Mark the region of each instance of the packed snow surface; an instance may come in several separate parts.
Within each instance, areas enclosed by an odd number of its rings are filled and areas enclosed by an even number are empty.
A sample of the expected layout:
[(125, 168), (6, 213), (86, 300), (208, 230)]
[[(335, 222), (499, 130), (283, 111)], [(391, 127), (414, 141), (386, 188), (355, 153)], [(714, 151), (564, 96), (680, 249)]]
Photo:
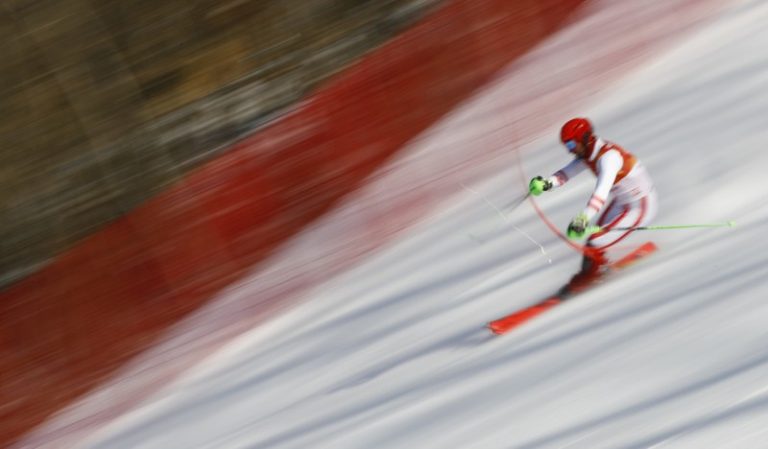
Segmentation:
[[(590, 103), (564, 112), (591, 116), (600, 135), (630, 149), (642, 159), (656, 183), (661, 203), (656, 225), (737, 222), (735, 228), (637, 232), (633, 243), (655, 240), (661, 251), (620, 275), (503, 337), (491, 336), (484, 326), (488, 321), (539, 300), (556, 289), (577, 270), (580, 256), (547, 230), (529, 202), (512, 211), (508, 207), (525, 192), (523, 178), (511, 157), (500, 162), (484, 181), (468, 185), (417, 226), (352, 269), (309, 291), (300, 305), (235, 340), (176, 381), (81, 444), (86, 448), (429, 449), (768, 448), (768, 150), (768, 2), (739, 1), (668, 49), (652, 56), (637, 70), (595, 94)], [(561, 229), (586, 204), (594, 179), (588, 172), (536, 202)], [(517, 149), (526, 175), (549, 175), (569, 160), (557, 141), (557, 122), (543, 136)], [(413, 155), (433, 139), (449, 139), (450, 122), (482, 115), (493, 102), (477, 97), (413, 145)], [(478, 96), (501, 99), (513, 86), (505, 84), (503, 77)], [(468, 121), (482, 128), (484, 120)]]

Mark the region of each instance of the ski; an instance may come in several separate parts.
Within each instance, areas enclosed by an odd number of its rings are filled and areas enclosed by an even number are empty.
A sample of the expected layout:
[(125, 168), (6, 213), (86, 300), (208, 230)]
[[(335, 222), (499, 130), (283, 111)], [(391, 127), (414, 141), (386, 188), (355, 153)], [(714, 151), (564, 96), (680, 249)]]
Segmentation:
[(651, 254), (657, 250), (657, 246), (652, 242), (646, 242), (638, 247), (622, 258), (610, 264), (606, 273), (604, 274), (594, 282), (577, 291), (569, 290), (567, 285), (561, 288), (559, 292), (531, 306), (519, 310), (496, 320), (490, 322), (487, 326), (494, 334), (500, 335), (505, 334), (567, 300), (577, 295), (602, 282), (606, 277), (626, 268), (630, 266), (639, 260)]

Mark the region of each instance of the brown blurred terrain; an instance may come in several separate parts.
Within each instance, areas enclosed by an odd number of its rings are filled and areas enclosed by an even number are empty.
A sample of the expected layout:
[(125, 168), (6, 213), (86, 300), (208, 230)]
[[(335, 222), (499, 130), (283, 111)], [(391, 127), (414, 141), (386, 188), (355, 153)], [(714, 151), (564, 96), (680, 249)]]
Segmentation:
[(346, 65), (412, 23), (441, 0), (152, 0), (7, 0), (0, 4), (0, 37), (4, 43), (0, 63), (0, 155), (0, 243), (0, 288), (30, 273), (81, 238), (146, 200), (216, 153), (217, 149), (269, 120)]

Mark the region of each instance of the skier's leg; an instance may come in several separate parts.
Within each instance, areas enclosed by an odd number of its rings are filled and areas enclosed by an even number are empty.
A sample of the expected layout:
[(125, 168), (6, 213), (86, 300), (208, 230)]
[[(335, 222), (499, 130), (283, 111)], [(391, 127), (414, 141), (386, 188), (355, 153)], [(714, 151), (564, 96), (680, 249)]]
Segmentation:
[(650, 195), (633, 202), (619, 204), (613, 203), (600, 218), (598, 223), (604, 230), (590, 236), (586, 245), (599, 251), (605, 251), (630, 236), (634, 231), (630, 230), (618, 231), (611, 231), (615, 228), (639, 227), (648, 225), (655, 218), (658, 206), (656, 194), (654, 190)]
[(565, 288), (570, 292), (578, 291), (600, 280), (609, 262), (606, 251), (615, 244), (623, 240), (630, 235), (633, 231), (611, 231), (612, 228), (645, 226), (654, 218), (657, 210), (655, 191), (652, 195), (637, 201), (628, 203), (611, 202), (596, 223), (606, 230), (595, 234), (588, 239), (580, 271), (574, 275)]
[[(608, 261), (604, 250), (593, 244), (594, 240), (590, 238), (586, 244), (586, 250), (583, 255), (581, 267), (580, 271), (575, 274), (566, 285), (561, 293), (576, 292), (581, 290), (598, 280), (601, 276)], [(608, 206), (596, 223), (602, 227), (614, 220), (619, 219), (626, 214), (625, 207), (613, 201)]]

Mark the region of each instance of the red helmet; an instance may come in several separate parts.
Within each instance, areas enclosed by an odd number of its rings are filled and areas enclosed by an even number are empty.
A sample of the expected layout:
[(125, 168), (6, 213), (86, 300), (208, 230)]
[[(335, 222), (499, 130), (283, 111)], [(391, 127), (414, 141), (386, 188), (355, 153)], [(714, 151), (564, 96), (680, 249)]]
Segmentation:
[(591, 123), (585, 118), (573, 118), (565, 123), (561, 129), (561, 142), (564, 144), (570, 140), (574, 140), (582, 143), (586, 145), (593, 134), (593, 128)]

